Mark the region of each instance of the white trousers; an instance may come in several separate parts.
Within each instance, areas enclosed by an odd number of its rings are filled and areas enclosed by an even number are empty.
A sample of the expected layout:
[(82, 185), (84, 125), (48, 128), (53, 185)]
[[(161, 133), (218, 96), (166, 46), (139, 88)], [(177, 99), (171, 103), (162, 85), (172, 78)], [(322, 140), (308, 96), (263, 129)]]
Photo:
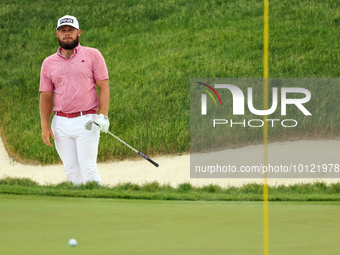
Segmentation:
[(52, 131), (55, 137), (55, 147), (63, 163), (68, 181), (76, 185), (83, 184), (94, 181), (101, 185), (102, 183), (97, 167), (97, 159), (100, 131), (98, 127), (94, 124), (91, 130), (86, 130), (84, 127), (89, 120), (97, 120), (97, 114), (90, 114), (73, 118), (62, 117), (54, 115), (51, 126)]

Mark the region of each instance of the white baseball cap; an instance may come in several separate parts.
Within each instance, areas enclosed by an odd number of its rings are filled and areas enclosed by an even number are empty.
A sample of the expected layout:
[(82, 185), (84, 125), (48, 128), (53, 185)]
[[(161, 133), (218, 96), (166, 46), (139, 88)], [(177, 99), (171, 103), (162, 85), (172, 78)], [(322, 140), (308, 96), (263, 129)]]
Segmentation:
[(73, 27), (77, 29), (79, 29), (79, 25), (78, 21), (74, 16), (66, 15), (62, 17), (58, 20), (57, 27), (56, 29), (58, 30), (61, 26), (68, 25)]

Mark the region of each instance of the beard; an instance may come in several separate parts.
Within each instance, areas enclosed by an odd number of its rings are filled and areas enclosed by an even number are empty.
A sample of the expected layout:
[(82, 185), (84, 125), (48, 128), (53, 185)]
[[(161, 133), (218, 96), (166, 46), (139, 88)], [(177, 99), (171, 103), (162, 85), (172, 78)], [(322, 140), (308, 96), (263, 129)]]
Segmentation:
[(62, 42), (58, 37), (59, 45), (64, 49), (68, 49), (66, 50), (73, 49), (79, 44), (79, 37), (78, 34), (76, 39), (69, 43)]

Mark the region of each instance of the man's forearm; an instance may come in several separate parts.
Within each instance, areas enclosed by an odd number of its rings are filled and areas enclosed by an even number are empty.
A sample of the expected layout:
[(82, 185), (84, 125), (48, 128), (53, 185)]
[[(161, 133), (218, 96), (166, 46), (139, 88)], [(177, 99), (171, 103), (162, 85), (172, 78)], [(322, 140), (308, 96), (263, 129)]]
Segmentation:
[(99, 107), (98, 114), (102, 114), (106, 116), (108, 116), (109, 105), (110, 95), (109, 80), (104, 80), (100, 81), (97, 81), (97, 84), (99, 92)]
[(49, 128), (50, 117), (52, 112), (53, 102), (53, 92), (42, 92), (40, 96), (40, 105), (39, 103), (41, 122), (41, 127), (42, 129)]

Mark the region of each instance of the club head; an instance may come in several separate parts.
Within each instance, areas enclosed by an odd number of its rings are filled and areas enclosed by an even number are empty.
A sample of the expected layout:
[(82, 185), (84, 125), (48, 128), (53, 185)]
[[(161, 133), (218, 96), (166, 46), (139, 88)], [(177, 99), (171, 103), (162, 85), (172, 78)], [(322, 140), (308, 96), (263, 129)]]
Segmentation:
[(86, 130), (91, 130), (92, 129), (93, 121), (91, 121), (91, 120), (87, 122), (84, 127), (85, 127)]

